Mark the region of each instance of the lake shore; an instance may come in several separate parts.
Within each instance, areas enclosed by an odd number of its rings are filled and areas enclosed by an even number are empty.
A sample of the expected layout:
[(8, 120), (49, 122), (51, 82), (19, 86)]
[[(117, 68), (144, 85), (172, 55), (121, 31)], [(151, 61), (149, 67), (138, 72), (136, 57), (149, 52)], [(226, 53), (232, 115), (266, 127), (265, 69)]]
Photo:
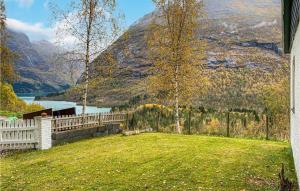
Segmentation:
[[(83, 106), (78, 104), (77, 102), (68, 101), (60, 100), (49, 100), (39, 99), (35, 99), (35, 96), (30, 96), (26, 97), (19, 97), (27, 103), (30, 104), (34, 103), (39, 104), (45, 108), (47, 109), (51, 108), (54, 110), (59, 110), (63, 109), (72, 108), (74, 107), (76, 109), (76, 113), (78, 114), (82, 113), (82, 108)], [(88, 105), (86, 109), (86, 112), (89, 113), (108, 112), (112, 111), (111, 110), (111, 108), (107, 107), (100, 107)]]

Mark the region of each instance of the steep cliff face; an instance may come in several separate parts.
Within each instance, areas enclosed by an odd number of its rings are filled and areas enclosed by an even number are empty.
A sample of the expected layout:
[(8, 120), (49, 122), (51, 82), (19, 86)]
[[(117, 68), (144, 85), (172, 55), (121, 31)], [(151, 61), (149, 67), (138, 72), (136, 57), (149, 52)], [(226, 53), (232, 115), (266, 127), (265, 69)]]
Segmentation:
[[(250, 68), (261, 67), (271, 71), (272, 67), (268, 64), (282, 62), (280, 46), (281, 37), (280, 0), (204, 0), (204, 17), (199, 19), (201, 26), (199, 29), (199, 39), (207, 40), (207, 62), (208, 68), (213, 69), (223, 66), (229, 68), (246, 67)], [(144, 96), (146, 91), (146, 79), (149, 75), (148, 70), (152, 64), (147, 55), (147, 46), (145, 38), (150, 23), (157, 18), (158, 13), (156, 11), (146, 15), (131, 26), (126, 33), (122, 36), (94, 61), (91, 65), (91, 77), (94, 81), (90, 87), (89, 95), (88, 99), (91, 104), (102, 105), (116, 105), (125, 103), (130, 99), (137, 96)], [(106, 78), (104, 73), (99, 68), (107, 63), (105, 56), (111, 53), (117, 62), (117, 69), (113, 78)], [(76, 93), (81, 87), (82, 80), (79, 80), (79, 85), (74, 89), (67, 91), (64, 95), (59, 97), (59, 99), (69, 99), (79, 101), (81, 96)], [(258, 59), (262, 55), (267, 59)], [(253, 55), (257, 55), (257, 59), (253, 59)], [(268, 63), (263, 62), (268, 59)]]
[(57, 63), (55, 59), (56, 55), (60, 52), (60, 48), (47, 41), (31, 42), (28, 37), (23, 33), (16, 32), (8, 29), (9, 38), (7, 44), (10, 49), (17, 54), (14, 67), (16, 72), (19, 76), (18, 80), (14, 84), (14, 89), (16, 93), (48, 94), (46, 93), (59, 92), (63, 91), (68, 88), (69, 88), (71, 83), (68, 77), (68, 73), (65, 67), (62, 63)]

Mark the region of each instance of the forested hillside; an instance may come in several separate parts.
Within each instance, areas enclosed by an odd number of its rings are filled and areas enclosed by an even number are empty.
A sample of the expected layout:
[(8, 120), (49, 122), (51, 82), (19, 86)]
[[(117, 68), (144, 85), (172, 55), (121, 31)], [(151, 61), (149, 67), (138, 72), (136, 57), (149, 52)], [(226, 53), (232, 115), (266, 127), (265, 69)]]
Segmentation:
[[(211, 85), (210, 90), (208, 95), (195, 95), (195, 105), (207, 105), (210, 107), (233, 107), (237, 106), (258, 107), (262, 104), (257, 100), (260, 90), (269, 85), (279, 83), (288, 71), (286, 58), (282, 56), (280, 47), (281, 35), (280, 1), (247, 0), (242, 4), (238, 1), (233, 0), (227, 1), (208, 0), (204, 2), (204, 9), (203, 18), (198, 18), (202, 25), (199, 29), (199, 39), (202, 39), (207, 44), (206, 51), (207, 74), (210, 78)], [(92, 80), (88, 98), (88, 102), (95, 105), (106, 106), (122, 105), (130, 103), (143, 102), (144, 99), (149, 99), (146, 80), (151, 75), (149, 71), (152, 65), (147, 50), (147, 32), (150, 25), (159, 13), (156, 11), (147, 15), (142, 18), (129, 28), (127, 32), (122, 36), (93, 62), (89, 72), (92, 74)], [(69, 90), (63, 95), (52, 99), (64, 99), (80, 101), (80, 96), (77, 92), (81, 89), (80, 80), (79, 85), (74, 88)], [(227, 100), (222, 102), (219, 100)]]

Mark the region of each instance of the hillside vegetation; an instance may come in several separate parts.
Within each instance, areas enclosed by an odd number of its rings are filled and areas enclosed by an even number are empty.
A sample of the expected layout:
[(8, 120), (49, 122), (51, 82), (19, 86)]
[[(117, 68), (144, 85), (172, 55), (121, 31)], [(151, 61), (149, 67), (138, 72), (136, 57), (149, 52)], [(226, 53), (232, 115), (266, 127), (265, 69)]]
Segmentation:
[[(220, 107), (216, 104), (222, 103), (222, 108), (227, 107), (228, 104), (218, 100), (228, 98), (238, 102), (234, 106), (260, 107), (262, 104), (257, 101), (258, 93), (257, 89), (263, 86), (269, 86), (281, 80), (281, 76), (277, 75), (278, 70), (281, 70), (288, 61), (286, 57), (282, 56), (279, 48), (281, 39), (280, 8), (280, 1), (246, 0), (242, 4), (238, 1), (234, 0), (205, 0), (203, 14), (205, 18), (201, 20), (198, 37), (200, 39), (207, 43), (205, 63), (206, 67), (205, 73), (211, 83), (210, 89), (206, 95), (195, 94), (194, 99), (194, 105), (201, 105), (206, 104), (212, 107)], [(151, 68), (153, 64), (150, 58), (147, 43), (147, 38), (149, 31), (149, 26), (154, 20), (158, 18), (158, 12), (154, 11), (139, 20), (129, 28), (127, 32), (123, 35), (105, 51), (94, 60), (90, 67), (91, 80), (88, 98), (89, 104), (100, 106), (117, 106), (126, 104), (137, 96), (149, 98), (149, 93), (148, 80), (151, 75)], [(45, 99), (70, 100), (80, 102), (81, 96), (77, 93), (83, 89), (83, 77), (81, 77), (77, 86), (66, 91), (65, 94), (52, 98)], [(241, 106), (240, 101), (246, 102)], [(109, 54), (111, 59), (107, 59)]]
[[(183, 58), (189, 57), (194, 61), (182, 62), (187, 64), (181, 72), (180, 78), (174, 77), (174, 67), (168, 67), (172, 62), (173, 56), (169, 57), (169, 46), (161, 46), (156, 44), (160, 42), (171, 42), (166, 39), (159, 39), (153, 30), (153, 23), (165, 23), (161, 12), (157, 10), (145, 16), (131, 26), (123, 35), (96, 58), (89, 66), (89, 86), (87, 98), (88, 104), (104, 107), (112, 107), (124, 109), (133, 108), (140, 105), (153, 103), (164, 105), (177, 112), (175, 97), (179, 98), (179, 108), (186, 108), (212, 110), (219, 116), (208, 116), (204, 120), (200, 111), (197, 121), (213, 121), (214, 127), (225, 129), (222, 121), (235, 110), (244, 111), (252, 111), (261, 117), (251, 121), (247, 127), (246, 112), (239, 112), (244, 127), (240, 130), (249, 128), (254, 134), (271, 129), (282, 139), (289, 139), (289, 78), (289, 66), (287, 56), (283, 56), (280, 48), (281, 34), (280, 9), (280, 1), (246, 0), (241, 3), (235, 0), (205, 0), (203, 10), (198, 19), (200, 23), (193, 35), (197, 42), (181, 47), (193, 47), (194, 51), (185, 51)], [(83, 75), (79, 80), (77, 85), (64, 93), (45, 99), (64, 100), (71, 100), (77, 102), (82, 102), (82, 97), (79, 93), (85, 89), (85, 85)], [(179, 96), (174, 95), (176, 85), (174, 79), (182, 79), (179, 85)], [(235, 122), (227, 120), (227, 126), (234, 126)], [(156, 47), (166, 47), (164, 52)], [(179, 122), (182, 127), (187, 120)], [(257, 127), (256, 122), (265, 122)], [(181, 42), (191, 42), (189, 39)], [(150, 47), (154, 43), (156, 48)], [(162, 25), (157, 29), (166, 27)], [(179, 120), (175, 117), (177, 125)], [(158, 35), (164, 32), (158, 31)], [(157, 52), (153, 56), (151, 52)]]
[(0, 83), (0, 116), (5, 116), (12, 117), (14, 116), (21, 117), (23, 113), (25, 113), (37, 111), (43, 109), (43, 107), (37, 104), (26, 104), (24, 101), (17, 97), (11, 85), (3, 83)]
[(283, 142), (262, 141), (242, 139), (234, 139), (199, 136), (191, 136), (164, 134), (144, 134), (135, 136), (115, 136), (85, 140), (70, 144), (58, 146), (46, 151), (36, 151), (11, 155), (1, 159), (1, 190), (58, 190), (177, 190), (278, 190), (279, 181), (278, 174), (281, 168), (281, 163), (284, 163), (287, 170), (287, 176), (295, 182), (295, 172), (289, 145)]
[[(238, 109), (229, 111), (221, 111), (201, 107), (197, 108), (180, 108), (180, 123), (182, 127), (182, 134), (195, 134), (219, 136), (236, 137), (277, 140), (289, 140), (290, 136), (290, 131), (288, 125), (289, 124), (287, 116), (277, 114), (273, 116), (267, 113), (259, 113), (254, 110)], [(172, 108), (160, 105), (150, 104), (145, 104), (137, 107), (127, 115), (126, 127), (131, 130), (138, 129), (152, 128), (159, 132), (166, 132), (170, 133), (175, 131), (174, 118), (174, 113)]]

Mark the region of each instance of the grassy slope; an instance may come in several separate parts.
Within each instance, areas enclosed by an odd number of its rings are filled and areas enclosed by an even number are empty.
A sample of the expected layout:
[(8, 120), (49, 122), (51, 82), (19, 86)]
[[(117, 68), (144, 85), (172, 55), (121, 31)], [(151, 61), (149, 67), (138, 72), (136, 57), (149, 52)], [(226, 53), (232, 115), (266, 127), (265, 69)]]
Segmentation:
[(49, 150), (24, 153), (12, 155), (1, 159), (1, 185), (0, 190), (64, 190), (69, 190), (195, 190), (276, 190), (278, 180), (277, 176), (282, 162), (289, 168), (289, 176), (295, 180), (295, 176), (288, 144), (287, 143), (240, 139), (233, 139), (199, 136), (192, 136), (161, 134), (145, 134), (131, 137), (116, 136), (86, 140), (66, 145), (58, 146)]

